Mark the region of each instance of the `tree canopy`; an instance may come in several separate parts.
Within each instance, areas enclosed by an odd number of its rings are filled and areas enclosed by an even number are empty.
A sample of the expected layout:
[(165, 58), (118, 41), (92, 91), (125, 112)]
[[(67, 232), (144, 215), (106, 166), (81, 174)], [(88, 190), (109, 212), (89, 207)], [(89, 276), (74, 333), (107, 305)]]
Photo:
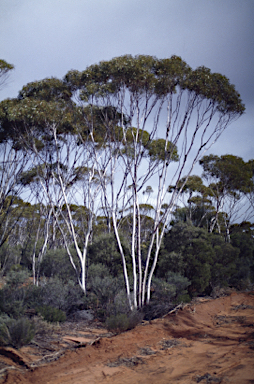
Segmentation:
[(8, 63), (4, 60), (0, 59), (0, 91), (2, 87), (3, 87), (7, 80), (9, 75), (10, 71), (14, 69), (14, 67), (13, 65)]

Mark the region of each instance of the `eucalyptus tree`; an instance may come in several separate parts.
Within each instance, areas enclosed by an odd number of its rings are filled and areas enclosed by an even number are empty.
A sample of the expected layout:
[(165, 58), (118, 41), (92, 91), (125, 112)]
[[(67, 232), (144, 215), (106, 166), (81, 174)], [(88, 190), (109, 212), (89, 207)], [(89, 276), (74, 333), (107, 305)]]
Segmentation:
[[(253, 189), (253, 182), (251, 166), (251, 160), (247, 164), (242, 158), (232, 155), (224, 155), (220, 156), (210, 155), (206, 155), (200, 161), (200, 163), (203, 168), (203, 177), (208, 184), (208, 194), (214, 206), (214, 214), (211, 219), (209, 231), (212, 233), (216, 226), (220, 234), (222, 224), (226, 230), (226, 239), (230, 242), (229, 229), (230, 225), (234, 222), (252, 219), (254, 214), (253, 206), (248, 203), (248, 197)], [(223, 221), (221, 223), (220, 217)]]
[[(103, 143), (99, 151), (95, 149), (93, 155), (103, 192), (105, 212), (110, 216), (122, 259), (127, 294), (131, 308), (141, 306), (150, 301), (151, 284), (165, 230), (174, 207), (192, 171), (194, 165), (218, 138), (230, 123), (241, 115), (245, 109), (239, 95), (226, 77), (202, 67), (192, 70), (180, 57), (174, 56), (160, 60), (154, 57), (141, 55), (134, 57), (127, 55), (91, 66), (82, 72), (72, 70), (65, 76), (65, 81), (72, 91), (75, 99), (79, 104), (88, 127), (90, 139), (94, 144), (94, 148), (98, 148), (98, 135)], [(150, 237), (150, 243), (145, 254), (141, 249), (141, 214), (142, 194), (150, 182), (155, 192), (151, 197), (154, 208), (152, 233)], [(127, 270), (125, 256), (120, 237), (120, 225), (127, 208), (131, 208), (132, 222), (131, 248), (132, 252), (132, 271)], [(180, 188), (175, 188), (171, 193), (167, 192), (167, 185), (177, 185), (185, 174), (186, 180)], [(101, 123), (99, 129), (96, 123), (99, 111)], [(133, 292), (131, 292), (130, 280), (133, 275)]]
[(13, 65), (8, 63), (4, 60), (0, 59), (0, 90), (2, 89), (4, 85), (5, 85), (10, 73), (10, 71), (14, 69), (14, 67)]
[[(0, 248), (8, 238), (16, 223), (19, 219), (19, 215), (14, 213), (21, 213), (19, 204), (17, 204), (24, 190), (23, 186), (18, 183), (20, 175), (28, 168), (28, 157), (19, 151), (16, 146), (14, 137), (5, 128), (4, 123), (6, 119), (6, 115), (5, 102), (2, 102), (0, 108)], [(14, 216), (16, 220), (13, 220)]]
[(29, 227), (27, 218), (31, 205), (30, 203), (25, 201), (20, 197), (11, 195), (7, 197), (1, 211), (0, 229), (1, 241), (0, 251), (1, 255), (0, 265), (1, 275), (5, 274), (8, 269), (13, 265), (16, 265), (20, 263), (22, 254), (22, 250), (23, 248), (29, 233), (28, 230)]
[(247, 163), (251, 173), (252, 186), (249, 189), (247, 193), (247, 196), (253, 211), (254, 211), (254, 159), (252, 159), (247, 162), (249, 163)]
[[(3, 130), (14, 137), (15, 146), (20, 153), (29, 157), (30, 167), (28, 171), (23, 173), (20, 184), (27, 185), (33, 189), (36, 183), (36, 198), (40, 200), (40, 204), (48, 209), (46, 222), (46, 229), (43, 247), (39, 256), (40, 262), (45, 251), (48, 239), (48, 225), (53, 215), (61, 233), (71, 263), (76, 272), (79, 284), (86, 293), (86, 256), (89, 237), (92, 230), (94, 203), (98, 189), (98, 183), (96, 184), (96, 171), (89, 154), (89, 143), (85, 141), (86, 132), (84, 122), (80, 111), (71, 99), (72, 94), (67, 86), (60, 80), (52, 78), (28, 84), (21, 90), (17, 99), (3, 101), (1, 106), (5, 114), (1, 123)], [(83, 233), (80, 237), (80, 229), (75, 226), (76, 211), (72, 209), (75, 203), (83, 206), (88, 224), (83, 226)], [(80, 265), (76, 264), (70, 249), (71, 244), (74, 244)], [(78, 194), (81, 196), (77, 202)]]
[[(24, 170), (27, 164), (27, 158), (22, 156), (13, 148), (9, 142), (0, 142), (1, 159), (0, 162), (0, 246), (5, 242), (13, 229), (15, 225), (15, 221), (13, 221), (13, 216), (15, 211), (20, 212), (20, 208), (17, 204), (17, 201), (20, 197), (24, 189), (22, 186), (18, 185), (19, 176)], [(18, 215), (15, 215), (16, 221), (18, 221), (19, 217)]]
[[(52, 226), (52, 236), (50, 236), (50, 224), (54, 223), (53, 209), (48, 198), (48, 194), (44, 193), (45, 184), (48, 180), (48, 177), (45, 173), (45, 167), (37, 166), (38, 167), (31, 168), (27, 171), (22, 173), (20, 177), (19, 183), (30, 189), (32, 200), (34, 203), (31, 210), (30, 221), (33, 228), (30, 229), (29, 234), (29, 242), (34, 244), (33, 245), (31, 260), (34, 284), (39, 285), (40, 269), (42, 261), (47, 249), (50, 238), (54, 236), (55, 232), (55, 225)], [(45, 190), (49, 192), (49, 187)]]
[(209, 198), (210, 192), (208, 187), (204, 185), (201, 177), (196, 175), (190, 175), (186, 183), (186, 177), (184, 177), (178, 182), (177, 186), (169, 186), (167, 191), (172, 192), (176, 188), (180, 190), (184, 182), (185, 186), (183, 187), (179, 198), (179, 202), (174, 212), (174, 222), (181, 221), (189, 222), (191, 224), (197, 227), (206, 227), (208, 231), (210, 223), (211, 215), (214, 214), (214, 208), (212, 204), (212, 200)]

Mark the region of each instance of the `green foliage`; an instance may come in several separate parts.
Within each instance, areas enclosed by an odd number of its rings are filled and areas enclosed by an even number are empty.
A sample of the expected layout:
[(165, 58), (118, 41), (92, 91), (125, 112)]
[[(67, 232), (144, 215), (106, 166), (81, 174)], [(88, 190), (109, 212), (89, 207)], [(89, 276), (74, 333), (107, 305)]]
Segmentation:
[(186, 247), (186, 251), (185, 255), (186, 259), (185, 276), (186, 277), (191, 280), (191, 285), (189, 289), (193, 294), (197, 294), (200, 292), (204, 292), (205, 288), (208, 286), (211, 279), (211, 269), (210, 265), (212, 262), (214, 256), (212, 247), (204, 240), (199, 238), (197, 239), (192, 239), (191, 244)]
[(194, 70), (189, 75), (184, 81), (182, 85), (192, 92), (194, 92), (200, 97), (212, 100), (217, 107), (218, 111), (224, 114), (226, 113), (241, 114), (246, 110), (241, 100), (238, 92), (236, 92), (234, 85), (231, 85), (228, 79), (224, 76), (218, 73), (211, 73), (210, 69), (202, 66)]
[(88, 288), (96, 297), (99, 302), (100, 302), (101, 306), (106, 306), (108, 302), (112, 302), (117, 294), (124, 286), (123, 277), (112, 277), (108, 269), (105, 265), (101, 264), (92, 264), (88, 269)]
[(243, 159), (239, 157), (232, 155), (214, 156), (216, 155), (207, 155), (202, 158), (199, 162), (202, 166), (204, 170), (203, 176), (207, 179), (212, 178), (218, 186), (220, 193), (226, 192), (230, 194), (240, 191), (242, 192), (246, 192), (253, 188), (252, 172), (251, 168), (250, 163), (245, 163)]
[(8, 77), (10, 71), (14, 69), (14, 67), (13, 65), (8, 63), (4, 60), (0, 59), (0, 89), (2, 88), (6, 81)]
[[(57, 121), (57, 131), (59, 135), (70, 132), (74, 133), (77, 127), (84, 125), (78, 108), (73, 102), (68, 99), (71, 96), (67, 94), (67, 100), (58, 94), (52, 96), (50, 88), (38, 92), (44, 94), (35, 98), (34, 90), (25, 91), (18, 99), (9, 99), (5, 100), (0, 103), (0, 121), (1, 125), (0, 134), (0, 142), (9, 141), (16, 150), (36, 148), (37, 151), (41, 151), (46, 148), (53, 149), (53, 134), (49, 127), (52, 127)], [(34, 96), (30, 98), (30, 92)], [(26, 91), (29, 94), (26, 98)]]
[(170, 231), (166, 234), (164, 241), (164, 249), (162, 250), (161, 257), (158, 264), (157, 275), (166, 278), (170, 281), (169, 275), (167, 276), (168, 271), (180, 274), (189, 280), (191, 283), (188, 287), (189, 294), (194, 295), (207, 291), (210, 287), (219, 285), (222, 286), (229, 284), (230, 280), (236, 271), (239, 250), (231, 244), (225, 242), (224, 238), (218, 235), (209, 234), (206, 230), (188, 225), (187, 223), (179, 222), (172, 227)]
[(161, 279), (154, 277), (153, 279), (152, 288), (153, 292), (152, 299), (158, 302), (172, 302), (172, 299), (175, 297), (176, 293), (175, 285), (170, 283), (163, 279)]
[[(68, 254), (64, 248), (59, 248), (57, 249), (51, 249), (47, 251), (42, 261), (40, 268), (40, 275), (49, 278), (57, 278), (67, 283), (68, 281), (72, 280), (76, 281), (76, 275), (74, 270), (70, 263)], [(72, 254), (77, 266), (78, 266), (78, 262), (76, 259), (77, 257), (75, 252), (73, 250)]]
[(123, 276), (113, 277), (110, 273), (109, 269), (105, 265), (101, 264), (92, 264), (88, 269), (88, 282), (89, 302), (89, 306), (93, 308), (97, 316), (101, 321), (105, 321), (106, 318), (112, 315), (116, 315), (120, 313), (127, 313), (129, 310), (129, 304), (127, 300)]
[(21, 260), (21, 246), (11, 246), (6, 242), (1, 246), (0, 247), (0, 259), (1, 273), (2, 275), (6, 275), (11, 269), (13, 271), (18, 268), (21, 269), (23, 268), (19, 264)]
[(187, 302), (191, 300), (187, 292), (187, 288), (191, 283), (187, 278), (179, 274), (180, 273), (167, 272), (164, 278), (154, 277), (152, 283), (152, 294), (150, 303), (144, 307), (143, 312), (146, 320), (149, 320), (160, 317), (168, 313), (171, 308), (176, 304), (183, 302)]
[(107, 329), (112, 332), (120, 333), (125, 331), (128, 329), (129, 323), (128, 316), (125, 314), (119, 314), (117, 315), (108, 317), (106, 320), (105, 324)]
[(32, 82), (23, 87), (19, 94), (18, 98), (21, 99), (30, 98), (37, 99), (41, 101), (44, 100), (48, 102), (56, 100), (69, 100), (71, 96), (71, 93), (66, 84), (60, 80), (56, 78), (50, 77), (52, 78), (47, 78), (40, 81)]
[(12, 289), (16, 289), (22, 286), (28, 279), (30, 275), (28, 271), (27, 270), (23, 270), (19, 268), (16, 271), (14, 267), (14, 270), (11, 270), (6, 276), (6, 281), (7, 287), (11, 288)]
[(236, 263), (236, 270), (230, 280), (230, 284), (232, 284), (240, 289), (254, 283), (254, 234), (253, 225), (249, 222), (243, 222), (240, 224), (235, 224), (231, 229), (231, 243), (239, 252), (239, 256)]
[(179, 273), (176, 273), (169, 271), (166, 274), (165, 279), (166, 277), (166, 282), (172, 286), (174, 286), (175, 291), (174, 302), (176, 304), (180, 302), (186, 302), (190, 301), (190, 297), (189, 297), (187, 289), (191, 284), (191, 283), (187, 277), (185, 277)]
[(102, 234), (95, 237), (92, 244), (89, 246), (88, 255), (88, 259), (90, 263), (95, 264), (103, 264), (107, 269), (106, 273), (112, 275), (114, 278), (122, 272), (122, 262), (121, 257), (115, 238), (114, 234)]
[(61, 310), (57, 308), (52, 307), (48, 305), (47, 307), (46, 305), (44, 306), (38, 307), (36, 308), (38, 313), (43, 317), (43, 319), (49, 322), (64, 322), (66, 319), (66, 313)]
[(177, 151), (177, 147), (172, 144), (173, 143), (167, 142), (167, 146), (165, 139), (158, 139), (150, 142), (147, 146), (150, 158), (154, 161), (162, 161), (167, 160), (168, 164), (172, 161), (176, 162), (177, 160), (178, 162), (179, 158)]
[(177, 273), (179, 273), (186, 277), (191, 281), (191, 285), (189, 287), (189, 292), (202, 292), (209, 284), (211, 276), (210, 264), (212, 261), (214, 256), (214, 252), (208, 240), (208, 235), (205, 230), (193, 227), (183, 223), (179, 223), (172, 227), (171, 231), (165, 236), (165, 249), (168, 253), (165, 259), (161, 261), (158, 270), (162, 267), (164, 271), (168, 270)]
[(37, 315), (35, 317), (34, 315), (31, 321), (34, 327), (36, 336), (38, 336), (41, 338), (45, 337), (46, 336), (48, 337), (56, 331), (59, 330), (59, 324), (57, 323), (45, 321), (41, 316)]
[(0, 293), (0, 313), (4, 313), (13, 318), (17, 319), (24, 315), (25, 309), (24, 302), (23, 298), (22, 300), (14, 300), (10, 297), (14, 295), (8, 295), (8, 292), (1, 290)]
[(15, 348), (19, 348), (27, 344), (29, 344), (35, 335), (35, 331), (32, 323), (28, 319), (24, 318), (17, 319), (17, 320), (4, 317), (0, 318), (0, 345), (9, 345)]
[(25, 310), (25, 306), (24, 303), (25, 299), (25, 295), (27, 279), (29, 275), (27, 271), (22, 270), (20, 271), (13, 271), (9, 272), (6, 278), (6, 284), (0, 291), (0, 312), (8, 315), (17, 319), (23, 315)]
[(110, 332), (119, 333), (135, 328), (142, 320), (143, 316), (141, 312), (135, 311), (131, 312), (127, 314), (123, 313), (116, 314), (118, 315), (113, 315), (107, 318), (105, 324), (106, 327)]
[(26, 286), (24, 290), (24, 299), (22, 304), (24, 308), (24, 310), (29, 309), (33, 309), (37, 306), (41, 304), (43, 301), (42, 291), (41, 287), (33, 284), (30, 284)]
[(224, 239), (217, 235), (211, 235), (210, 240), (214, 250), (215, 254), (214, 260), (211, 264), (211, 282), (213, 286), (219, 286), (224, 287), (228, 285), (231, 280), (233, 275), (236, 273), (237, 269), (238, 257), (239, 253), (239, 249), (234, 247), (232, 244), (226, 243)]
[[(11, 274), (12, 278), (10, 283), (6, 284), (0, 291), (0, 312), (9, 316), (17, 319), (24, 315), (27, 309), (35, 309), (39, 307), (49, 309), (46, 315), (43, 311), (43, 315), (54, 318), (60, 315), (60, 319), (53, 321), (61, 321), (61, 313), (65, 313), (69, 314), (76, 310), (77, 308), (86, 306), (87, 300), (77, 283), (70, 281), (66, 283), (56, 278), (45, 282), (41, 286), (36, 286), (31, 283), (23, 284), (21, 286), (19, 279)], [(16, 285), (12, 284), (14, 279)], [(51, 312), (49, 308), (53, 308)]]
[(59, 309), (67, 313), (71, 313), (77, 307), (85, 303), (85, 297), (82, 291), (78, 285), (72, 281), (66, 283), (61, 280), (57, 278), (52, 278), (40, 286), (40, 296), (38, 304), (42, 306), (49, 306), (54, 308)]
[(162, 97), (176, 92), (177, 87), (194, 93), (202, 99), (207, 99), (214, 103), (218, 111), (224, 114), (242, 114), (245, 108), (241, 100), (239, 95), (226, 77), (216, 73), (213, 74), (208, 68), (202, 67), (192, 70), (180, 57), (174, 56), (170, 58), (160, 60), (152, 56), (138, 55), (133, 58), (130, 54), (125, 56), (117, 57), (109, 61), (104, 61), (89, 67), (84, 72), (72, 71), (68, 72), (65, 78), (65, 82), (73, 89), (81, 89), (81, 95), (84, 101), (89, 101), (89, 97), (104, 97), (110, 94), (115, 94), (121, 87), (125, 86), (128, 90), (134, 94), (154, 94), (158, 97)]
[(4, 75), (11, 70), (14, 69), (14, 66), (8, 63), (4, 60), (0, 59), (0, 78), (3, 74)]

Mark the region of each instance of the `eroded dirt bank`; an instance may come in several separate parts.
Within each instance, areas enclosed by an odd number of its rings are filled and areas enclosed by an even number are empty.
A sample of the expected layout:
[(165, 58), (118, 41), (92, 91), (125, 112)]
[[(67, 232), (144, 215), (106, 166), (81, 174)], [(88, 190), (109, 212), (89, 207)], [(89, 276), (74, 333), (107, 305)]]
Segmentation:
[(108, 337), (105, 330), (92, 329), (87, 327), (67, 329), (59, 331), (58, 337), (52, 340), (52, 351), (45, 347), (44, 358), (31, 347), (24, 347), (17, 353), (10, 348), (4, 351), (0, 351), (1, 375), (0, 383), (39, 384), (90, 384), (105, 383), (120, 384), (154, 383), (158, 384), (193, 383), (235, 383), (239, 384), (254, 383), (254, 292), (250, 293), (233, 293), (229, 296), (222, 297), (214, 300), (200, 299), (184, 308), (161, 319), (154, 320), (151, 324), (147, 323), (140, 325), (133, 330), (113, 337)]

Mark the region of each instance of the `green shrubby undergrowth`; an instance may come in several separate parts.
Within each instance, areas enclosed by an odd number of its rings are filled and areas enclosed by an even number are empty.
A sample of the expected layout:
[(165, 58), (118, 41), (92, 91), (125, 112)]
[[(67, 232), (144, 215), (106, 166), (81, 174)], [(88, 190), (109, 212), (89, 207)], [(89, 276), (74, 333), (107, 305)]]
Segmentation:
[[(89, 247), (87, 263), (87, 292), (85, 296), (76, 280), (76, 276), (70, 264), (66, 252), (61, 249), (47, 251), (40, 268), (41, 274), (38, 285), (34, 285), (29, 263), (16, 263), (23, 258), (17, 256), (17, 248), (15, 249), (13, 263), (9, 260), (2, 272), (2, 284), (0, 290), (0, 344), (12, 346), (18, 348), (30, 342), (34, 336), (40, 332), (51, 332), (50, 324), (56, 324), (64, 321), (80, 310), (87, 310), (92, 311), (93, 317), (100, 321), (112, 332), (119, 333), (135, 327), (142, 319), (149, 320), (162, 316), (180, 303), (188, 302), (197, 295), (207, 295), (222, 287), (234, 287), (238, 289), (252, 289), (254, 279), (254, 263), (253, 258), (254, 246), (253, 237), (247, 231), (237, 228), (231, 233), (231, 242), (227, 244), (222, 237), (217, 234), (210, 234), (202, 228), (193, 227), (183, 222), (177, 222), (165, 236), (158, 263), (152, 282), (150, 303), (139, 310), (131, 311), (126, 295), (125, 284), (122, 272), (121, 260), (116, 243), (112, 235), (99, 235)], [(5, 246), (0, 253), (0, 258), (4, 260), (7, 250)], [(127, 258), (127, 270), (131, 270), (130, 266), (131, 260)], [(130, 283), (132, 288), (132, 278), (130, 274)], [(128, 247), (126, 243), (126, 252), (128, 255)]]
[(24, 317), (17, 319), (9, 318), (4, 316), (0, 316), (0, 345), (7, 346), (11, 346), (15, 348), (19, 348), (29, 343), (33, 339), (35, 335), (35, 331), (33, 323), (28, 319)]

